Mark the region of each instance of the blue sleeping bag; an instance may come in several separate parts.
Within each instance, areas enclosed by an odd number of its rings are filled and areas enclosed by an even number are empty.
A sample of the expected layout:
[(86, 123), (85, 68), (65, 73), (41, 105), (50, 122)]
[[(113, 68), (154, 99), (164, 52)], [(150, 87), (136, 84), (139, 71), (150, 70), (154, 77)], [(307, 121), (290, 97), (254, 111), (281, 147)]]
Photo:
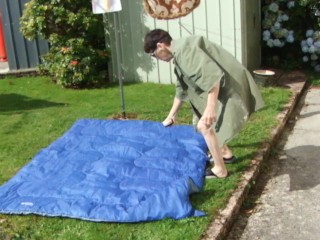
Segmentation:
[(190, 126), (175, 126), (167, 128), (163, 127), (161, 123), (141, 120), (105, 120), (83, 119), (77, 121), (64, 135), (42, 150), (10, 180), (0, 187), (0, 213), (11, 214), (36, 214), (46, 216), (58, 216), (82, 219), (91, 221), (124, 222), (152, 221), (167, 218), (179, 219), (194, 216), (201, 216), (205, 214), (193, 208), (190, 203), (189, 194), (200, 191), (204, 183), (204, 172), (207, 159), (207, 148), (203, 137)]

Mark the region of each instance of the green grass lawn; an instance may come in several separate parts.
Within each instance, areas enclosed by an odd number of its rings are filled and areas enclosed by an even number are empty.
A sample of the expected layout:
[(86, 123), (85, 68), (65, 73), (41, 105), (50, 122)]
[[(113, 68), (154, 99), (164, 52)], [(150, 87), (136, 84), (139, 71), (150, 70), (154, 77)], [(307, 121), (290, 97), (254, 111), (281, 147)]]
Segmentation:
[[(276, 116), (287, 102), (291, 93), (288, 89), (271, 87), (261, 89), (266, 105), (264, 109), (252, 115), (249, 122), (241, 133), (229, 145), (240, 160), (236, 163), (228, 166), (230, 176), (225, 179), (217, 179), (207, 180), (203, 190), (199, 193), (191, 195), (191, 200), (194, 207), (207, 213), (205, 217), (178, 220), (167, 219), (155, 222), (123, 224), (119, 223), (97, 223), (65, 218), (53, 218), (30, 215), (26, 216), (8, 215), (0, 215), (0, 239), (68, 239), (72, 240), (79, 239), (91, 240), (108, 239), (157, 239), (199, 239), (218, 210), (224, 207), (228, 198), (239, 182), (240, 175), (246, 169), (251, 159), (263, 142), (270, 138), (270, 131), (277, 123)], [(0, 184), (4, 183), (16, 174), (19, 169), (29, 162), (40, 149), (47, 146), (63, 134), (77, 119), (85, 118), (108, 119), (121, 111), (118, 85), (111, 85), (102, 89), (80, 90), (65, 89), (53, 84), (45, 77), (30, 77), (26, 78), (8, 78), (0, 80)], [(124, 86), (126, 113), (136, 113), (138, 119), (160, 121), (164, 119), (170, 109), (175, 90), (173, 85), (163, 85), (149, 83), (127, 84)], [(178, 118), (180, 124), (191, 124), (191, 112), (189, 106), (185, 104)]]
[(309, 79), (312, 85), (316, 87), (319, 87), (320, 85), (320, 73), (309, 73), (308, 76), (309, 74)]

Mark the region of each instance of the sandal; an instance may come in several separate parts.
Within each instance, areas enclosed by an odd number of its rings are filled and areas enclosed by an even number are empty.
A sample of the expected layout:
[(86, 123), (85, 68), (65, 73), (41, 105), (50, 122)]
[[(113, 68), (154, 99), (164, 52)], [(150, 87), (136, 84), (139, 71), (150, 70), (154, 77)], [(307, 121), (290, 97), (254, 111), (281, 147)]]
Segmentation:
[(208, 179), (218, 178), (218, 176), (211, 171), (211, 168), (206, 168), (205, 173), (205, 178)]
[(225, 177), (220, 177), (215, 174), (211, 169), (211, 165), (210, 167), (207, 167), (205, 171), (205, 178), (207, 179), (211, 179), (215, 178), (222, 179), (227, 177), (228, 175)]
[[(229, 158), (223, 158), (225, 164), (231, 164), (235, 162), (236, 160), (237, 162), (237, 158), (234, 156), (233, 156)], [(211, 158), (210, 157), (209, 162), (213, 162), (213, 159)]]
[(229, 164), (233, 163), (238, 159), (234, 156), (233, 156), (229, 158), (223, 158), (225, 164)]

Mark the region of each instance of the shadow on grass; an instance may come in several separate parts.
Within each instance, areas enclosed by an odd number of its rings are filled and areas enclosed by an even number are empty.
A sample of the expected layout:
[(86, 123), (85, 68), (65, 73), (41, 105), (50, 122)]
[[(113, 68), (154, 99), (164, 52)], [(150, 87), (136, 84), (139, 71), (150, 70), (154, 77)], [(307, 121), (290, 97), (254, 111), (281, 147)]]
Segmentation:
[(61, 103), (57, 103), (39, 99), (34, 99), (26, 96), (13, 93), (9, 93), (11, 94), (0, 94), (0, 114), (5, 114), (5, 113), (21, 111), (36, 109), (60, 106), (64, 106), (67, 104)]
[[(107, 88), (111, 89), (115, 88), (119, 88), (120, 91), (120, 87), (119, 82), (108, 82), (108, 83), (102, 86), (101, 88)], [(143, 82), (139, 82), (137, 81), (135, 82), (124, 82), (123, 85), (124, 91), (125, 89), (125, 87), (133, 85), (138, 85), (143, 84)]]

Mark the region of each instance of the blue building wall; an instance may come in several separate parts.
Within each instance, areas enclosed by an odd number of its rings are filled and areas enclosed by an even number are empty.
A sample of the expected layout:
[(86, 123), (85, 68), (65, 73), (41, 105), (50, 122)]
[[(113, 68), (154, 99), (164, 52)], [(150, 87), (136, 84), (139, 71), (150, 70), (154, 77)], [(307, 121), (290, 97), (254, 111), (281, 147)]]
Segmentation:
[(20, 25), (19, 20), (22, 15), (25, 3), (29, 2), (29, 0), (0, 0), (0, 14), (2, 15), (3, 27), (5, 37), (6, 47), (8, 58), (8, 62), (10, 71), (19, 70), (30, 70), (35, 68), (40, 62), (40, 56), (47, 53), (49, 49), (49, 45), (48, 42), (39, 38), (32, 41), (26, 40), (20, 31)]

